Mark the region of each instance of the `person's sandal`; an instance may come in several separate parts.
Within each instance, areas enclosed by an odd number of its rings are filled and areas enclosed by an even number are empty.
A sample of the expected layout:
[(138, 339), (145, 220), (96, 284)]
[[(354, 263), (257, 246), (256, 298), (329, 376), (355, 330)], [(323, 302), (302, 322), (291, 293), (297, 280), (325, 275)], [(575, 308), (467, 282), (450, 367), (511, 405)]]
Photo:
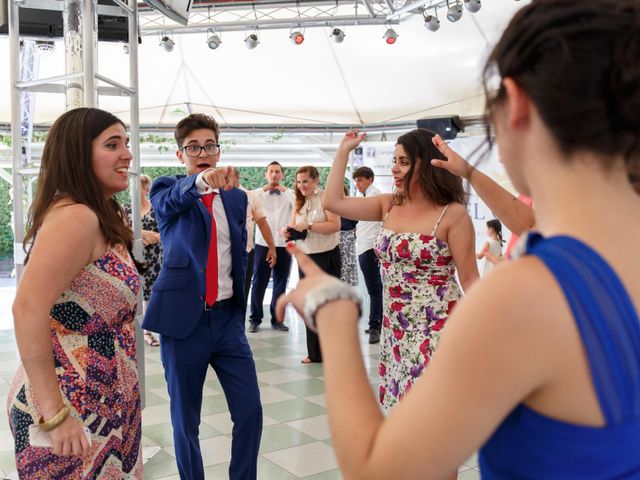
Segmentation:
[(146, 331), (144, 333), (144, 340), (148, 345), (156, 347), (160, 345), (160, 343), (158, 339), (154, 336), (152, 332)]

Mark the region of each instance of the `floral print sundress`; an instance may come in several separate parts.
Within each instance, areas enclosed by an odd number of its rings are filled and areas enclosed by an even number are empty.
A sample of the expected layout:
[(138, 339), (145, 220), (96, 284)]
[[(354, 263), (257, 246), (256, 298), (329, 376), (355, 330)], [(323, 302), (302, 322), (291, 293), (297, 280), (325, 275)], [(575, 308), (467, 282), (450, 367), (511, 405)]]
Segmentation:
[(383, 227), (376, 238), (375, 251), (380, 260), (383, 289), (383, 321), (381, 335), (379, 373), (379, 401), (384, 411), (388, 412), (408, 393), (417, 379), (428, 365), (450, 312), (462, 295), (455, 274), (456, 267), (448, 244), (435, 236), (438, 226), (447, 210), (447, 204), (429, 235), (414, 233), (396, 233)]

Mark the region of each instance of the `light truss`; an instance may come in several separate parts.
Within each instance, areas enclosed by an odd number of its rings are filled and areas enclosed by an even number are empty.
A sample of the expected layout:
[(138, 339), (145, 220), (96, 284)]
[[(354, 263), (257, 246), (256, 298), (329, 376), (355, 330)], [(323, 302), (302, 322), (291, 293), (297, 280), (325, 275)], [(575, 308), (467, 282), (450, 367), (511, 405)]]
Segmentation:
[[(435, 0), (338, 0), (331, 1), (320, 0), (294, 2), (290, 1), (248, 2), (202, 2), (194, 4), (187, 26), (180, 25), (169, 20), (162, 14), (149, 10), (140, 12), (140, 31), (142, 35), (176, 34), (205, 32), (211, 30), (218, 32), (229, 31), (244, 31), (291, 28), (296, 27), (307, 28), (333, 26), (364, 25), (388, 25), (400, 23), (416, 12), (406, 6), (419, 3), (419, 9), (431, 7), (444, 2)], [(395, 14), (401, 8), (403, 13)]]

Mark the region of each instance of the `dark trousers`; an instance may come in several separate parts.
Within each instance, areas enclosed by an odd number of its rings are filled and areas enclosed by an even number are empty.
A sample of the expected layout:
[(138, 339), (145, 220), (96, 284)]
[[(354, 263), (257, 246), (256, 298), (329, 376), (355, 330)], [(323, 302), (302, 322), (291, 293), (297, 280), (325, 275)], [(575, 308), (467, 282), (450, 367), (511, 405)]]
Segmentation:
[(369, 328), (372, 330), (380, 331), (381, 327), (383, 302), (382, 293), (382, 285), (379, 261), (373, 249), (369, 249), (358, 256), (359, 263), (370, 299)]
[(244, 315), (241, 309), (228, 303), (209, 311), (204, 311), (192, 333), (181, 339), (161, 335), (161, 356), (170, 397), (170, 408), (176, 458), (180, 477), (184, 480), (204, 480), (204, 471), (199, 440), (203, 387), (208, 368), (210, 364), (216, 373), (224, 392), (233, 423), (231, 461), (229, 469), (229, 478), (235, 480), (255, 480), (257, 476), (257, 464), (262, 428), (262, 409), (255, 365), (244, 330)]
[(251, 298), (250, 322), (260, 324), (263, 317), (263, 304), (265, 292), (269, 282), (272, 273), (273, 271), (273, 293), (270, 306), (271, 324), (274, 325), (278, 323), (275, 314), (275, 305), (278, 297), (286, 292), (286, 287), (291, 267), (291, 255), (287, 252), (285, 247), (276, 247), (276, 251), (277, 259), (276, 264), (272, 270), (266, 261), (268, 251), (267, 247), (255, 244), (254, 262)]
[[(340, 278), (341, 268), (341, 259), (339, 246), (333, 249), (333, 250), (309, 255), (320, 268), (325, 272), (335, 277)], [(308, 354), (309, 359), (313, 362), (322, 362), (322, 355), (318, 335), (309, 329), (305, 323)], [(299, 268), (299, 273), (300, 279), (304, 278), (304, 274)]]
[(245, 277), (244, 293), (245, 295), (245, 306), (248, 305), (248, 301), (249, 293), (251, 288), (254, 266), (254, 260), (255, 248), (248, 252), (247, 269)]

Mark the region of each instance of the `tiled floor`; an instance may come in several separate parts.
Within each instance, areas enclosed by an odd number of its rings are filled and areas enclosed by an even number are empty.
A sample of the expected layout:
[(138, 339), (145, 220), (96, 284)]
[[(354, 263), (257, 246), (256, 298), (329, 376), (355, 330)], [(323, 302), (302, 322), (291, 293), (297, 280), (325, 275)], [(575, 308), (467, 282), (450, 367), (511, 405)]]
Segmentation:
[[(264, 425), (258, 469), (258, 480), (328, 479), (341, 479), (333, 450), (328, 426), (322, 365), (303, 365), (299, 362), (306, 354), (305, 332), (301, 321), (297, 318), (288, 320), (290, 331), (286, 333), (275, 331), (267, 327), (254, 334), (248, 334), (256, 362), (264, 412)], [(146, 374), (146, 407), (143, 413), (143, 443), (145, 456), (150, 456), (144, 466), (144, 479), (178, 479), (173, 449), (172, 429), (169, 420), (168, 398), (158, 348), (145, 346)], [(230, 459), (231, 437), (231, 423), (225, 399), (215, 375), (211, 370), (205, 385), (200, 439), (207, 479), (226, 479)], [(17, 355), (12, 331), (0, 331), (0, 396), (4, 406), (10, 381), (17, 366)], [(9, 431), (6, 415), (0, 415), (0, 477), (16, 478), (12, 438)], [(377, 381), (378, 345), (369, 346), (363, 333), (361, 343), (365, 362), (373, 389)], [(473, 457), (460, 468), (459, 480), (478, 480), (477, 460)]]

